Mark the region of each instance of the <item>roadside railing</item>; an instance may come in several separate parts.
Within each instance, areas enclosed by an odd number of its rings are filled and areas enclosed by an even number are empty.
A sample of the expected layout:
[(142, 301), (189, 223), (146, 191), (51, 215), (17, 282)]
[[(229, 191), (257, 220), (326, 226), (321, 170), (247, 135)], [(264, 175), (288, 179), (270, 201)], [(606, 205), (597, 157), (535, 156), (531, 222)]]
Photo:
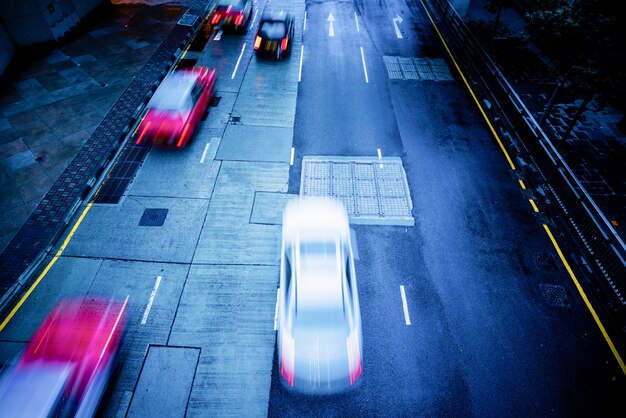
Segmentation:
[(447, 0), (423, 0), (456, 61), (493, 126), (498, 130), (503, 143), (515, 157), (518, 166), (537, 191), (544, 195), (546, 205), (551, 214), (557, 216), (572, 231), (577, 235), (587, 254), (604, 278), (612, 291), (601, 283), (594, 284), (606, 289), (607, 303), (620, 308), (626, 307), (626, 245), (580, 182), (504, 76)]

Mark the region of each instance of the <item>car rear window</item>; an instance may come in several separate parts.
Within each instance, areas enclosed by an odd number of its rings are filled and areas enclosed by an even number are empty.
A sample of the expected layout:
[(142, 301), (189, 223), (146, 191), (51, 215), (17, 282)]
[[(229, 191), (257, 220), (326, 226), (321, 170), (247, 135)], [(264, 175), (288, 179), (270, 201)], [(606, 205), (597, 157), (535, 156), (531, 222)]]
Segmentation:
[(266, 39), (280, 39), (284, 37), (286, 33), (286, 27), (284, 21), (264, 21), (261, 26), (259, 32), (260, 36)]

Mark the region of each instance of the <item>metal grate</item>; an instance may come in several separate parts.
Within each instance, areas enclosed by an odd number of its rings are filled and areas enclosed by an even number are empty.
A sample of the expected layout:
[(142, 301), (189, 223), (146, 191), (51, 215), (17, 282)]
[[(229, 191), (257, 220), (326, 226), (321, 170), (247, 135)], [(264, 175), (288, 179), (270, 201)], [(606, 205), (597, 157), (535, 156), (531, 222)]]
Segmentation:
[(94, 199), (94, 203), (111, 204), (117, 204), (121, 199), (149, 151), (150, 147), (142, 147), (133, 145), (129, 145), (124, 149), (107, 177), (102, 184)]
[(139, 226), (162, 226), (164, 223), (167, 216), (169, 210), (164, 208), (149, 208), (145, 209), (139, 222)]
[(335, 198), (342, 201), (351, 218), (351, 222), (360, 223), (394, 225), (414, 225), (414, 220), (411, 213), (412, 205), (406, 176), (400, 158), (392, 157), (379, 158), (359, 157), (303, 157), (302, 177), (300, 195), (311, 196), (326, 196)]

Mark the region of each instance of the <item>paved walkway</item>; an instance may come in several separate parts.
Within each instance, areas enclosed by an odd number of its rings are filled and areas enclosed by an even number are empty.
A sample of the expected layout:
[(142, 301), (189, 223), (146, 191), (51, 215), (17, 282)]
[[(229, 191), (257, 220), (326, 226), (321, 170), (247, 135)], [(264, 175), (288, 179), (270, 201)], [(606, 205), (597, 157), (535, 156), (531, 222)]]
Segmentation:
[(14, 285), (27, 268), (55, 239), (74, 206), (89, 192), (90, 185), (102, 169), (137, 116), (136, 111), (145, 103), (152, 88), (174, 64), (176, 54), (186, 46), (194, 29), (188, 22), (194, 23), (209, 3), (197, 0), (188, 0), (180, 6), (160, 5), (151, 7), (136, 5), (102, 6), (94, 18), (54, 48), (23, 51), (17, 59), (12, 84), (5, 86), (0, 103), (0, 208), (4, 212), (0, 224), (0, 272), (0, 296), (3, 302), (16, 289)]
[[(576, 176), (605, 215), (623, 241), (626, 241), (626, 135), (617, 129), (617, 125), (623, 114), (609, 106), (601, 108), (596, 102), (592, 102), (567, 139), (559, 147), (559, 151)], [(536, 120), (540, 120), (546, 106), (556, 86), (555, 79), (549, 75), (545, 63), (537, 56), (536, 49), (525, 44), (521, 39), (524, 35), (525, 22), (522, 16), (526, 10), (522, 5), (529, 3), (521, 1), (519, 7), (503, 9), (496, 41), (489, 42), (495, 15), (487, 12), (483, 8), (485, 0), (472, 0), (464, 20), (475, 34), (512, 84)], [(545, 132), (555, 143), (559, 142), (580, 102), (579, 98), (569, 96), (561, 90), (555, 101), (556, 105), (543, 126)]]

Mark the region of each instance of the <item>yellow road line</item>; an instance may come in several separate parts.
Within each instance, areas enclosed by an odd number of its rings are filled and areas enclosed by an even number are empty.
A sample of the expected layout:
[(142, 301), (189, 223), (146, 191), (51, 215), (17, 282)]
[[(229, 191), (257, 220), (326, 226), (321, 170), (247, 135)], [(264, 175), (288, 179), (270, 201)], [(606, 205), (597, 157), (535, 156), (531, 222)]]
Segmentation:
[(594, 319), (601, 332), (604, 337), (623, 372), (626, 376), (626, 366), (605, 329), (599, 318), (575, 276), (570, 266), (557, 243), (549, 228), (545, 223), (543, 226), (557, 252), (560, 258), (576, 287), (584, 302)]
[(524, 184), (523, 180), (519, 179), (518, 181), (522, 189), (525, 190), (526, 188), (525, 184)]
[(35, 281), (0, 325), (0, 331), (2, 331), (36, 288), (51, 268), (60, 257), (87, 213), (93, 204), (89, 203), (85, 208), (74, 226), (55, 255)]
[(533, 208), (534, 212), (539, 212), (539, 210), (533, 199), (529, 199), (529, 201), (531, 205)]
[(463, 80), (466, 86), (474, 100), (490, 129), (498, 144), (505, 156), (512, 170), (516, 169), (514, 164), (498, 135), (489, 120), (472, 89), (466, 79), (464, 75), (447, 45), (434, 21), (431, 16), (427, 9), (422, 0), (420, 0), (427, 15), (450, 57)]

